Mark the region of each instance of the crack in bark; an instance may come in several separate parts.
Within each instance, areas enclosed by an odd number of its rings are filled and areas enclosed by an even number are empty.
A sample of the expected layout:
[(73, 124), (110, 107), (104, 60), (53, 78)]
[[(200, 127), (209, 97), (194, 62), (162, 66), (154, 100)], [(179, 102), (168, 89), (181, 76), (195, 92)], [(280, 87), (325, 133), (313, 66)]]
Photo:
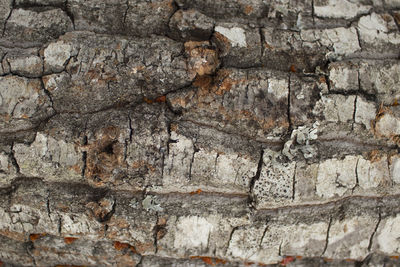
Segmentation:
[(194, 161), (195, 154), (201, 150), (199, 149), (193, 144), (193, 151), (191, 159), (189, 166), (189, 173), (188, 180), (190, 181), (192, 178), (192, 168)]
[(25, 247), (27, 255), (29, 255), (33, 263), (33, 266), (37, 266), (36, 260), (34, 256), (31, 251), (31, 250), (35, 250), (34, 243), (30, 241), (31, 242), (27, 242)]
[(109, 226), (106, 222), (106, 224), (104, 224), (104, 238), (108, 237), (107, 236), (107, 232), (109, 228)]
[(16, 173), (19, 174), (20, 174), (20, 167), (15, 157), (14, 144), (14, 143), (13, 141), (11, 145), (9, 157), (12, 164), (16, 170)]
[(251, 209), (255, 209), (256, 205), (256, 201), (254, 195), (254, 187), (257, 180), (259, 180), (260, 177), (263, 164), (263, 159), (264, 151), (265, 150), (261, 149), (259, 160), (257, 167), (257, 170), (255, 176), (253, 176), (250, 182), (249, 187), (248, 202), (249, 206)]
[(73, 13), (70, 9), (68, 3), (69, 0), (65, 0), (64, 7), (62, 9), (70, 19), (73, 27), (73, 30), (76, 30), (75, 25), (75, 18)]
[(46, 89), (43, 79), (43, 75), (40, 79), (41, 86), (44, 92), (47, 96), (48, 97), (51, 104), (51, 107), (56, 114), (57, 112), (56, 108), (55, 110), (53, 99), (51, 93)]
[(355, 96), (353, 109), (352, 120), (351, 130), (353, 131), (354, 129), (354, 125), (356, 122), (356, 112), (357, 100), (358, 96)]
[(292, 180), (292, 202), (294, 202), (295, 198), (296, 181), (295, 177), (296, 178), (297, 162), (295, 164)]
[(156, 225), (153, 228), (153, 243), (155, 250), (155, 252), (153, 253), (157, 254), (158, 252), (158, 232), (160, 231), (158, 223), (159, 221), (159, 215), (157, 211), (156, 213), (157, 221)]
[[(328, 95), (334, 94), (346, 96), (352, 96), (363, 97), (368, 100), (375, 102), (377, 101), (376, 95), (370, 94), (360, 89), (354, 90), (347, 90), (346, 92), (334, 90), (335, 89), (331, 89)], [(361, 83), (359, 80), (358, 84), (359, 83), (358, 87), (361, 88)]]
[(356, 31), (357, 38), (359, 46), (361, 51), (363, 50), (362, 46), (360, 33), (358, 27), (354, 27)]
[(313, 24), (315, 24), (315, 9), (314, 0), (311, 0), (311, 13)]
[(373, 254), (371, 254), (371, 253), (367, 255), (364, 259), (360, 261), (356, 261), (354, 265), (354, 267), (370, 266), (369, 265), (369, 263), (371, 259)]
[(132, 121), (129, 113), (127, 116), (128, 120), (129, 138), (124, 140), (124, 162), (126, 163), (128, 155), (128, 145), (132, 143), (133, 130), (132, 127)]
[[(217, 173), (217, 165), (218, 159), (220, 155), (217, 151), (214, 163), (214, 172)], [(235, 182), (236, 182), (237, 176), (236, 174), (235, 178)]]
[(378, 221), (374, 229), (374, 230), (371, 235), (369, 240), (368, 251), (371, 251), (372, 246), (373, 242), (373, 239), (381, 222), (382, 219), (381, 214), (379, 211), (378, 216)]
[(140, 257), (140, 259), (136, 266), (137, 267), (142, 267), (143, 266), (142, 263), (144, 256), (143, 256), (139, 254), (138, 254)]
[(129, 142), (132, 143), (133, 131), (132, 124), (132, 120), (130, 114), (128, 114), (128, 119), (129, 123), (128, 127), (129, 125)]
[(229, 235), (229, 237), (226, 247), (226, 249), (225, 253), (226, 255), (229, 248), (234, 232), (240, 228), (240, 226), (236, 226), (234, 227), (233, 227)]
[(17, 0), (12, 0), (11, 4), (10, 11), (5, 20), (4, 23), (2, 31), (2, 37), (4, 37), (6, 29), (6, 26), (10, 17), (11, 17), (13, 11), (15, 7), (15, 1)]
[(259, 247), (260, 250), (262, 247), (262, 243), (265, 236), (269, 228), (269, 226), (267, 225), (264, 230), (260, 240)]
[(260, 52), (261, 62), (262, 60), (262, 59), (264, 55), (264, 47), (265, 39), (263, 34), (262, 31), (263, 28), (261, 27), (259, 27), (260, 43), (261, 41), (260, 48)]
[(359, 178), (358, 173), (357, 169), (358, 171), (358, 167), (359, 161), (360, 160), (358, 157), (355, 168), (355, 172), (356, 182), (353, 188), (352, 189), (352, 194), (353, 194), (355, 189), (359, 186)]
[[(169, 25), (170, 25), (171, 18), (175, 15), (175, 13), (181, 9), (177, 2), (175, 1), (177, 0), (172, 0), (171, 4), (173, 8), (173, 10), (169, 16), (167, 20), (166, 27), (168, 28), (168, 32), (167, 30), (166, 36), (172, 35), (168, 33), (172, 32), (171, 31), (171, 29)], [(170, 38), (172, 37), (167, 37)]]
[(58, 225), (57, 230), (58, 228), (58, 233), (61, 237), (62, 227), (62, 218), (59, 214), (60, 217), (58, 219)]
[[(291, 75), (293, 74), (289, 74), (288, 77), (288, 94), (287, 111), (287, 118), (289, 125), (288, 129), (288, 133), (289, 135), (292, 131), (293, 127), (291, 119), (291, 111), (290, 113), (291, 105)], [(290, 139), (290, 134), (289, 137)]]
[(329, 76), (326, 72), (324, 75), (324, 76), (326, 83), (329, 94), (333, 94), (333, 91), (331, 89), (331, 85), (330, 81)]
[[(87, 151), (83, 151), (82, 154), (82, 170), (81, 175), (83, 179), (85, 177), (85, 173), (87, 168)], [(88, 144), (88, 138), (86, 134), (83, 138), (83, 146), (87, 146)]]
[(257, 139), (247, 135), (238, 133), (239, 132), (232, 132), (219, 128), (215, 126), (200, 122), (195, 121), (187, 118), (183, 119), (181, 119), (180, 122), (188, 122), (196, 125), (199, 126), (213, 129), (219, 132), (226, 134), (233, 135), (250, 140), (276, 148), (280, 148), (279, 149), (283, 146), (285, 142), (283, 141), (275, 141), (257, 140)]
[(162, 156), (161, 161), (161, 181), (165, 180), (164, 179), (164, 168), (166, 167), (165, 164), (165, 158), (166, 154), (165, 153), (166, 149), (163, 147), (161, 148), (160, 148)]
[(46, 208), (49, 219), (51, 219), (50, 213), (51, 215), (50, 204), (50, 199), (49, 201), (50, 196), (50, 192), (48, 189), (46, 200)]
[(123, 24), (125, 28), (126, 26), (126, 20), (129, 9), (130, 9), (129, 0), (126, 0), (126, 3), (125, 3), (127, 7), (126, 7), (123, 17)]
[(329, 235), (332, 222), (332, 218), (333, 220), (332, 215), (329, 220), (329, 224), (328, 225), (326, 237), (325, 244), (323, 251), (321, 255), (322, 256), (324, 255), (328, 247), (329, 241)]

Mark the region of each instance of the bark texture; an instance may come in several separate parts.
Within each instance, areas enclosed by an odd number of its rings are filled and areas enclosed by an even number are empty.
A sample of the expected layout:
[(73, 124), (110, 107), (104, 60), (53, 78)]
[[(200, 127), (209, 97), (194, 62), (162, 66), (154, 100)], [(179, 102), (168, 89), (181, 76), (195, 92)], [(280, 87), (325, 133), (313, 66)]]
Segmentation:
[(308, 266), (399, 266), (400, 246), (400, 60), (400, 0), (390, 0), (36, 0), (0, 0), (0, 265), (9, 266), (258, 266), (275, 265)]

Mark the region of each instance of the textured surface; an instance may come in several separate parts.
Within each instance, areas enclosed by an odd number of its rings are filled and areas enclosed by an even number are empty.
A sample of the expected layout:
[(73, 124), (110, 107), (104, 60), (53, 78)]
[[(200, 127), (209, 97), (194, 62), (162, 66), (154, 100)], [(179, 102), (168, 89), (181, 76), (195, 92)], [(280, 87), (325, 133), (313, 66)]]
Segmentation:
[(275, 265), (308, 266), (400, 266), (400, 60), (400, 0), (107, 0), (0, 0), (0, 265), (9, 266), (225, 266), (258, 266)]

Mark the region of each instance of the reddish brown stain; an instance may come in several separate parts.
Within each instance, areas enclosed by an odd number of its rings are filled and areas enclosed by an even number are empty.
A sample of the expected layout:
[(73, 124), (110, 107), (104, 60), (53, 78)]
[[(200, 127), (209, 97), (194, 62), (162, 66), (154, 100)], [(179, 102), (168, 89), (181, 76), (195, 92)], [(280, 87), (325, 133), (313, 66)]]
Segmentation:
[(201, 194), (202, 192), (202, 190), (200, 189), (196, 189), (198, 190), (189, 193), (190, 195)]
[(215, 263), (218, 264), (226, 264), (227, 262), (227, 261), (222, 259), (216, 258), (215, 259)]
[(250, 15), (253, 11), (254, 10), (252, 6), (250, 5), (246, 5), (244, 9), (244, 13), (247, 15)]
[(64, 241), (66, 244), (71, 244), (77, 240), (79, 238), (71, 237), (66, 237), (65, 236)]
[(166, 102), (166, 96), (164, 95), (162, 96), (160, 96), (155, 99), (155, 102), (160, 103)]
[(130, 247), (131, 246), (127, 243), (123, 243), (118, 241), (115, 241), (114, 244), (113, 243), (115, 249), (119, 251)]
[(34, 233), (36, 234), (31, 234), (29, 235), (29, 239), (33, 242), (40, 238), (44, 236), (46, 236), (46, 234), (44, 233)]
[(205, 263), (208, 265), (215, 266), (217, 264), (226, 264), (227, 262), (227, 261), (222, 259), (210, 257), (204, 256), (192, 256), (189, 258), (194, 259), (200, 259)]
[(146, 97), (143, 97), (143, 101), (148, 104), (161, 103), (167, 102), (166, 101), (166, 96), (164, 95), (162, 96), (156, 97), (155, 99), (151, 99)]
[(213, 261), (212, 262), (212, 258), (208, 257), (200, 257), (201, 260), (205, 263), (209, 265), (215, 266), (213, 265), (215, 265)]
[(280, 263), (280, 265), (285, 266), (290, 263), (294, 261), (295, 261), (295, 257), (291, 256), (286, 256)]

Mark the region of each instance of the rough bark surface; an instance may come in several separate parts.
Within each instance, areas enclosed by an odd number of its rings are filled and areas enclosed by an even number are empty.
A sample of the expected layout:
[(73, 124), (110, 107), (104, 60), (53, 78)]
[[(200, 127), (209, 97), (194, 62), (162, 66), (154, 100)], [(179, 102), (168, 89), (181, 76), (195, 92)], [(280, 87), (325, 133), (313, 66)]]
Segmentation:
[(400, 60), (400, 0), (394, 0), (73, 0), (0, 0), (0, 266), (258, 266), (275, 265), (308, 266), (399, 266), (400, 246)]

